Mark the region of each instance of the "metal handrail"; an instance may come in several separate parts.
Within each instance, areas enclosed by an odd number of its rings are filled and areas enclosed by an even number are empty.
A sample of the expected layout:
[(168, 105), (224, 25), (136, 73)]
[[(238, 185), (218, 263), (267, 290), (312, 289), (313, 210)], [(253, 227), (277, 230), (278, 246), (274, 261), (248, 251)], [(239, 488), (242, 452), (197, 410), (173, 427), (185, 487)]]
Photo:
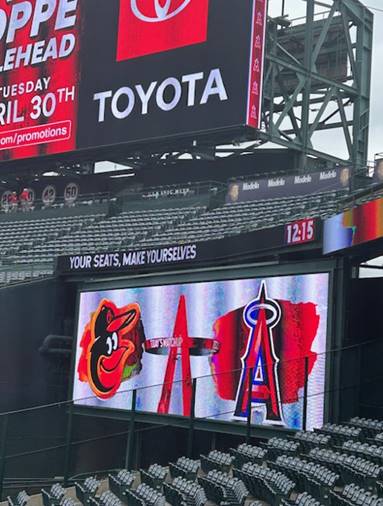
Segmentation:
[[(120, 393), (132, 392), (132, 403), (130, 407), (129, 426), (126, 430), (81, 439), (73, 440), (72, 433), (73, 418), (74, 414), (73, 408), (80, 405), (80, 401), (85, 401), (90, 398), (62, 401), (44, 405), (0, 413), (0, 498), (5, 484), (9, 487), (13, 482), (9, 478), (5, 480), (5, 469), (8, 462), (12, 460), (35, 455), (45, 455), (49, 452), (62, 450), (65, 454), (62, 480), (65, 486), (73, 482), (70, 471), (70, 456), (73, 448), (91, 444), (96, 444), (103, 440), (126, 437), (127, 442), (126, 455), (126, 466), (130, 467), (132, 463), (132, 449), (135, 443), (135, 436), (139, 433), (144, 431), (157, 430), (174, 425), (173, 419), (174, 415), (159, 417), (154, 423), (153, 418), (145, 418), (149, 413), (142, 412), (141, 419), (150, 425), (139, 428), (135, 427), (135, 421), (138, 414), (136, 401), (138, 389), (129, 389)], [(64, 409), (67, 416), (67, 424), (66, 433), (59, 437), (56, 444), (22, 452), (6, 453), (6, 443), (8, 435), (8, 427), (14, 416), (36, 415), (50, 408)], [(293, 360), (303, 360), (305, 364), (305, 385), (302, 392), (300, 392), (298, 402), (305, 407), (309, 398), (318, 395), (326, 396), (350, 390), (358, 392), (366, 385), (374, 381), (381, 382), (381, 377), (368, 380), (358, 381), (353, 384), (340, 386), (336, 388), (324, 387), (323, 391), (310, 394), (308, 387), (308, 357), (299, 357)], [(188, 433), (188, 453), (190, 457), (193, 451), (193, 439), (196, 428), (201, 428), (201, 422), (206, 422), (220, 416), (233, 413), (233, 411), (222, 413), (211, 413), (206, 416), (195, 418), (194, 413), (194, 402), (192, 402), (191, 415), (182, 426)], [(373, 340), (362, 343), (329, 350), (321, 354), (327, 362), (335, 353), (342, 353), (350, 350), (356, 353), (356, 357), (361, 358), (361, 350), (369, 346), (380, 343), (380, 340)], [(253, 426), (249, 415), (242, 427), (242, 431), (248, 442), (253, 434), (257, 433), (259, 438), (260, 426)], [(197, 383), (207, 377), (214, 377), (218, 374), (213, 374), (193, 379), (193, 400), (195, 397)], [(143, 388), (147, 389), (158, 388), (159, 385), (151, 385)], [(220, 374), (228, 374), (234, 371), (227, 371)], [(305, 428), (305, 419), (303, 415), (303, 428)], [(89, 473), (82, 473), (83, 477)], [(287, 434), (295, 432), (290, 430)]]

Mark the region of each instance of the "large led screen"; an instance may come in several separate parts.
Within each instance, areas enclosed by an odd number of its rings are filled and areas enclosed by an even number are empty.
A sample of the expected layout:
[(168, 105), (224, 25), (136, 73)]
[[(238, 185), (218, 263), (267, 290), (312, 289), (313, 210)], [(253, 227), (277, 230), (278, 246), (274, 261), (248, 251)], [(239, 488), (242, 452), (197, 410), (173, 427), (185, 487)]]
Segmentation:
[(300, 429), (303, 423), (304, 395), (306, 375), (307, 409), (307, 429), (318, 427), (323, 423), (324, 415), (329, 275), (324, 273), (263, 278), (253, 278), (82, 292), (79, 299), (78, 324), (74, 371), (73, 398), (76, 404), (103, 408), (130, 409), (133, 389), (137, 389), (137, 410), (161, 414), (190, 415), (192, 400), (192, 379), (196, 377), (195, 415), (200, 418), (245, 422), (251, 406), (251, 423), (276, 425)]
[(178, 136), (195, 137), (204, 133), (226, 130), (242, 130), (244, 126), (259, 128), (261, 120), (262, 81), (267, 0), (0, 0), (0, 160), (11, 160), (122, 145)]
[(323, 254), (329, 254), (354, 246), (360, 245), (383, 237), (383, 198), (377, 199), (352, 208), (329, 218), (324, 222), (323, 243)]

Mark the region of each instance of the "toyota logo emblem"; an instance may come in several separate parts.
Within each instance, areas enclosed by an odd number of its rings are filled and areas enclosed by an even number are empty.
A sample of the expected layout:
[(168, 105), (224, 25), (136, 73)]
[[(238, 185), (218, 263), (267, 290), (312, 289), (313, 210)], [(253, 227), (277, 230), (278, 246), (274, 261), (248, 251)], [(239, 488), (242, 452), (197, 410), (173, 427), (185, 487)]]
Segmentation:
[(171, 8), (174, 3), (172, 0), (153, 0), (155, 9), (156, 17), (150, 17), (144, 14), (140, 9), (137, 4), (138, 0), (131, 0), (131, 7), (133, 12), (136, 17), (142, 21), (146, 22), (155, 23), (161, 22), (172, 18), (176, 16), (186, 8), (190, 4), (191, 0), (184, 0), (178, 7), (173, 10)]

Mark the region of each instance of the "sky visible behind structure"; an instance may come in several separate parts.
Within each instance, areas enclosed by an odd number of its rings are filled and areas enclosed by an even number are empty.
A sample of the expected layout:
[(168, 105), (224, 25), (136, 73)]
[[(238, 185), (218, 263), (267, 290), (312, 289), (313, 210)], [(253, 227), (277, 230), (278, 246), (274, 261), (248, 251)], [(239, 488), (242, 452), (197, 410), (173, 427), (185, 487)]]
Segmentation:
[[(374, 32), (371, 100), (370, 134), (369, 151), (369, 160), (372, 161), (377, 153), (383, 153), (383, 56), (383, 0), (359, 0), (365, 5), (370, 8), (374, 15)], [(306, 4), (305, 0), (285, 0), (285, 12), (289, 14), (290, 18), (294, 19), (305, 16), (306, 10)], [(277, 16), (281, 15), (282, 0), (269, 0), (269, 16)], [(335, 147), (336, 151), (339, 140), (332, 130), (330, 132), (331, 136), (323, 137), (322, 149), (326, 152), (326, 144), (331, 141), (331, 148)], [(121, 168), (121, 166), (107, 162), (102, 162), (98, 164), (98, 171), (117, 170)], [(346, 153), (342, 150), (336, 153), (340, 158), (345, 157)]]
[[(369, 144), (369, 159), (373, 160), (376, 153), (383, 153), (383, 67), (382, 63), (383, 45), (383, 0), (359, 0), (364, 4), (371, 9), (374, 15), (374, 37), (372, 78), (371, 99), (370, 143)], [(285, 0), (285, 11), (292, 20), (305, 15), (306, 9), (306, 2), (303, 0)], [(281, 14), (282, 0), (269, 0), (269, 16), (277, 16)], [(333, 137), (332, 142), (337, 143), (336, 138)]]

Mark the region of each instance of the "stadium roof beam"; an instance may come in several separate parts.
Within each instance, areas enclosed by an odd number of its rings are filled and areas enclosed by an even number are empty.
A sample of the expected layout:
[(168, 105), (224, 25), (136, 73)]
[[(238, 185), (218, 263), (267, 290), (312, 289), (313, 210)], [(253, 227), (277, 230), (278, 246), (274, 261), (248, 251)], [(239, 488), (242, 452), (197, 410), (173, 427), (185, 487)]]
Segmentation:
[[(294, 26), (280, 28), (279, 18), (269, 20), (264, 87), (263, 111), (264, 131), (258, 135), (260, 139), (285, 146), (300, 152), (300, 166), (304, 170), (308, 156), (312, 155), (331, 162), (348, 163), (359, 170), (367, 164), (370, 103), (370, 84), (373, 26), (373, 14), (358, 0), (328, 0), (325, 4), (317, 0), (307, 0), (306, 16), (303, 22)], [(315, 134), (319, 131), (338, 129), (348, 154), (342, 159), (317, 147)], [(316, 20), (317, 7), (322, 7), (321, 16), (326, 19)], [(313, 111), (312, 104), (318, 104), (318, 108)], [(330, 9), (323, 14), (323, 7)]]
[[(301, 146), (295, 143), (288, 139), (287, 135), (284, 139), (283, 135), (272, 137), (263, 133), (259, 133), (260, 137), (266, 142), (271, 142), (302, 153)], [(321, 151), (308, 147), (305, 152), (305, 162), (308, 156), (312, 156), (319, 159), (325, 160), (333, 164), (340, 165), (347, 163), (344, 159), (338, 157), (330, 154), (324, 153)], [(305, 168), (309, 165), (305, 166)]]

